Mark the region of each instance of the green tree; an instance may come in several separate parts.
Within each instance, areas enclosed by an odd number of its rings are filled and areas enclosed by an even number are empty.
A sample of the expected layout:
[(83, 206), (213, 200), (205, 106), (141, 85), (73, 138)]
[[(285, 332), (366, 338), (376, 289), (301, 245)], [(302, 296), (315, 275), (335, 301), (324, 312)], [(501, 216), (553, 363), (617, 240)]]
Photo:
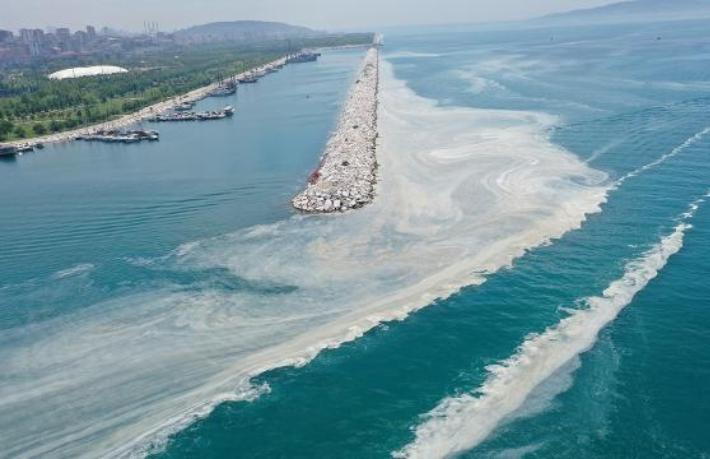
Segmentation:
[(57, 132), (61, 130), (62, 130), (64, 124), (57, 120), (53, 120), (50, 122), (49, 129), (53, 132)]
[(34, 123), (32, 127), (34, 134), (39, 136), (43, 135), (47, 133), (47, 129), (43, 123)]
[(14, 124), (11, 122), (7, 120), (0, 120), (0, 140), (5, 140), (14, 129)]

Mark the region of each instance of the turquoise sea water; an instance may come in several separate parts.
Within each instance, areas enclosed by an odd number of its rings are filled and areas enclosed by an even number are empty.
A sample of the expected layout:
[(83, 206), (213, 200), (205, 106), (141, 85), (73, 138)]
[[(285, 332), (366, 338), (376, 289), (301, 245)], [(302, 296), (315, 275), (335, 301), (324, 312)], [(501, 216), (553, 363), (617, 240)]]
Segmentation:
[[(92, 288), (82, 291), (84, 305), (116, 294), (116, 290), (155, 280), (136, 270), (133, 259), (161, 256), (185, 242), (223, 234), (236, 229), (282, 219), (290, 213), (289, 200), (316, 164), (358, 63), (360, 51), (331, 53), (318, 63), (307, 66), (290, 66), (255, 85), (244, 85), (234, 97), (205, 99), (196, 108), (200, 110), (216, 109), (232, 103), (238, 109), (233, 119), (210, 123), (188, 124), (177, 123), (143, 124), (161, 131), (161, 142), (126, 146), (74, 142), (50, 147), (38, 153), (0, 162), (2, 201), (0, 271), (3, 281), (0, 299), (3, 305), (1, 328), (5, 328), (51, 317), (78, 306), (76, 297), (65, 303), (64, 298), (77, 296), (70, 276), (61, 276), (78, 267), (76, 274), (86, 274), (81, 267), (91, 269)], [(22, 295), (23, 304), (10, 307), (16, 294)]]
[[(387, 32), (383, 59), (417, 96), (435, 101), (432, 110), (465, 107), (498, 111), (539, 112), (558, 117), (548, 139), (606, 175), (607, 201), (579, 227), (515, 260), (513, 264), (488, 275), (484, 284), (466, 287), (398, 321), (387, 322), (300, 365), (266, 371), (251, 379), (255, 393), (197, 413), (151, 450), (154, 457), (390, 457), (393, 453), (421, 457), (514, 458), (709, 457), (710, 359), (710, 202), (703, 202), (710, 185), (710, 23), (701, 21), (563, 29), (505, 29), (462, 27)], [(235, 120), (187, 127), (161, 125), (161, 143), (134, 147), (66, 145), (0, 165), (3, 240), (0, 253), (0, 362), (6, 357), (12, 372), (0, 378), (0, 405), (25, 408), (22, 416), (0, 409), (0, 431), (12, 457), (51, 443), (48, 455), (116, 449), (102, 437), (140, 425), (153, 412), (174, 414), (172, 402), (212, 381), (236, 363), (287, 334), (309, 335), (304, 322), (323, 323), (354, 304), (342, 291), (361, 292), (361, 286), (339, 271), (340, 264), (321, 266), (300, 252), (302, 235), (282, 229), (293, 225), (318, 234), (308, 241), (352, 271), (348, 255), (326, 245), (338, 229), (348, 234), (353, 220), (289, 217), (288, 200), (315, 164), (362, 53), (340, 52), (326, 55), (317, 65), (293, 66), (253, 88), (240, 88)], [(129, 358), (112, 345), (156, 344), (132, 364), (154, 365), (139, 377), (106, 369)], [(86, 416), (102, 428), (68, 441), (61, 428), (35, 420), (53, 414), (70, 423)], [(376, 252), (418, 250), (408, 232), (383, 225)], [(368, 284), (378, 293), (409, 275), (371, 252), (371, 270), (386, 279)], [(95, 389), (82, 404), (60, 389), (74, 379)], [(436, 248), (445, 243), (420, 215), (422, 238)], [(464, 216), (441, 212), (434, 221), (443, 227), (456, 227)], [(481, 138), (507, 139), (506, 126), (485, 131)], [(168, 343), (185, 351), (167, 352), (153, 335), (174, 336)], [(110, 409), (122, 422), (108, 424), (96, 409)], [(274, 334), (259, 334), (247, 325), (266, 317), (259, 329), (273, 328)], [(23, 381), (35, 377), (58, 388), (40, 389)], [(565, 319), (580, 317), (578, 329), (566, 328)], [(20, 363), (17, 356), (37, 358), (43, 364)], [(83, 336), (106, 338), (109, 345), (101, 346)], [(57, 338), (35, 347), (44, 333)], [(151, 413), (132, 410), (139, 403), (151, 407)], [(120, 397), (123, 389), (146, 395)], [(245, 297), (244, 303), (229, 303), (231, 296)], [(25, 347), (48, 354), (18, 353)], [(161, 388), (160, 394), (145, 389), (152, 383)], [(619, 315), (604, 315), (618, 303)], [(385, 164), (381, 174), (398, 174)], [(486, 169), (483, 160), (467, 167)], [(554, 217), (541, 211), (540, 221)]]

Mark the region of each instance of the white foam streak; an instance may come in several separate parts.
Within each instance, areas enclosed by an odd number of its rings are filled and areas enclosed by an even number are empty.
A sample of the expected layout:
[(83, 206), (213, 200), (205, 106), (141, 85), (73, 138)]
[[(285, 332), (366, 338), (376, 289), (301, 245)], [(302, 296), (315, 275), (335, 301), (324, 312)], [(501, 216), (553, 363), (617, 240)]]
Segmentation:
[(629, 179), (637, 176), (642, 173), (663, 163), (669, 159), (672, 158), (703, 139), (706, 135), (710, 133), (710, 127), (707, 127), (687, 139), (682, 143), (674, 148), (669, 152), (662, 155), (657, 159), (638, 168), (630, 172), (618, 179), (615, 183), (615, 188), (617, 188)]
[[(610, 284), (601, 296), (585, 298), (587, 308), (578, 310), (541, 334), (531, 336), (521, 345), (516, 354), (504, 361), (487, 368), (489, 374), (483, 385), (474, 392), (446, 398), (426, 416), (424, 422), (415, 428), (415, 441), (392, 455), (405, 458), (443, 458), (474, 448), (490, 435), (497, 426), (515, 416), (516, 410), (520, 409), (533, 391), (580, 354), (595, 344), (599, 331), (616, 318), (620, 311), (655, 277), (673, 255), (682, 248), (685, 231), (692, 227), (688, 222), (694, 215), (703, 198), (692, 203), (673, 231), (640, 257), (628, 263), (623, 276)], [(562, 392), (565, 386), (560, 386), (557, 391)], [(571, 366), (569, 372), (573, 371), (576, 366)]]
[(202, 405), (193, 407), (190, 411), (166, 420), (161, 428), (157, 428), (160, 432), (159, 436), (149, 433), (145, 433), (137, 439), (137, 446), (129, 445), (124, 449), (117, 449), (113, 454), (126, 456), (130, 458), (141, 458), (153, 453), (158, 453), (163, 450), (170, 436), (182, 430), (198, 420), (204, 418), (210, 414), (216, 405), (226, 402), (234, 402), (238, 401), (249, 402), (255, 400), (262, 395), (270, 393), (271, 389), (266, 383), (255, 387), (246, 380), (240, 387), (231, 392), (218, 395)]
[(442, 54), (435, 53), (431, 53), (408, 51), (404, 50), (402, 51), (389, 53), (385, 56), (388, 60), (392, 60), (406, 58), (406, 59), (413, 58), (425, 58), (440, 57)]
[(95, 269), (95, 265), (91, 263), (81, 263), (72, 267), (62, 270), (58, 271), (51, 276), (55, 279), (61, 279), (69, 277), (78, 276), (87, 273)]
[(585, 159), (585, 163), (591, 163), (600, 157), (604, 155), (621, 144), (623, 139), (617, 139), (599, 148), (592, 152), (592, 153), (589, 157)]

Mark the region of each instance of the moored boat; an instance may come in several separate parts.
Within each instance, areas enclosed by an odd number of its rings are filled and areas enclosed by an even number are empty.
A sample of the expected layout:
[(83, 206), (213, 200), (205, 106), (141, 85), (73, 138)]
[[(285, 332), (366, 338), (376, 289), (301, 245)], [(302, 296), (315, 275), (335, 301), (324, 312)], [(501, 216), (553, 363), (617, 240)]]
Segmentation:
[(250, 84), (257, 83), (258, 79), (255, 75), (250, 73), (238, 79), (239, 84)]
[(4, 157), (15, 156), (18, 152), (16, 147), (13, 145), (8, 145), (0, 144), (0, 157)]
[(154, 130), (138, 130), (130, 130), (126, 131), (116, 130), (99, 130), (89, 134), (81, 135), (76, 137), (77, 140), (94, 141), (98, 141), (108, 143), (137, 143), (143, 141), (159, 141), (159, 133)]
[(229, 96), (235, 94), (237, 90), (237, 80), (232, 78), (226, 81), (220, 81), (216, 88), (209, 92), (209, 96), (216, 97), (220, 97)]
[(310, 51), (301, 51), (301, 52), (291, 55), (286, 59), (286, 64), (300, 63), (313, 62), (317, 60), (321, 55), (321, 53)]
[(173, 108), (173, 110), (178, 111), (190, 111), (194, 106), (194, 102), (183, 102)]
[(24, 143), (16, 146), (16, 149), (18, 153), (24, 153), (34, 151), (34, 145), (30, 143)]
[(227, 106), (221, 110), (217, 110), (198, 112), (175, 112), (157, 115), (149, 120), (151, 121), (157, 122), (186, 121), (198, 121), (222, 119), (233, 116), (235, 109), (231, 106)]

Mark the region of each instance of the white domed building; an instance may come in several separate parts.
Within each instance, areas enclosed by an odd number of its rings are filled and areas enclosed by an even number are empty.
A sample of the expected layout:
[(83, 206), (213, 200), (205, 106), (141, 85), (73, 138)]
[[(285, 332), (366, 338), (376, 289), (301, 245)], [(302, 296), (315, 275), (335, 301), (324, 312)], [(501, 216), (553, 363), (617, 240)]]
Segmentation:
[(48, 78), (54, 80), (59, 80), (75, 78), (105, 75), (109, 75), (128, 72), (128, 70), (122, 67), (106, 65), (101, 65), (97, 66), (78, 67), (61, 70), (48, 75)]

